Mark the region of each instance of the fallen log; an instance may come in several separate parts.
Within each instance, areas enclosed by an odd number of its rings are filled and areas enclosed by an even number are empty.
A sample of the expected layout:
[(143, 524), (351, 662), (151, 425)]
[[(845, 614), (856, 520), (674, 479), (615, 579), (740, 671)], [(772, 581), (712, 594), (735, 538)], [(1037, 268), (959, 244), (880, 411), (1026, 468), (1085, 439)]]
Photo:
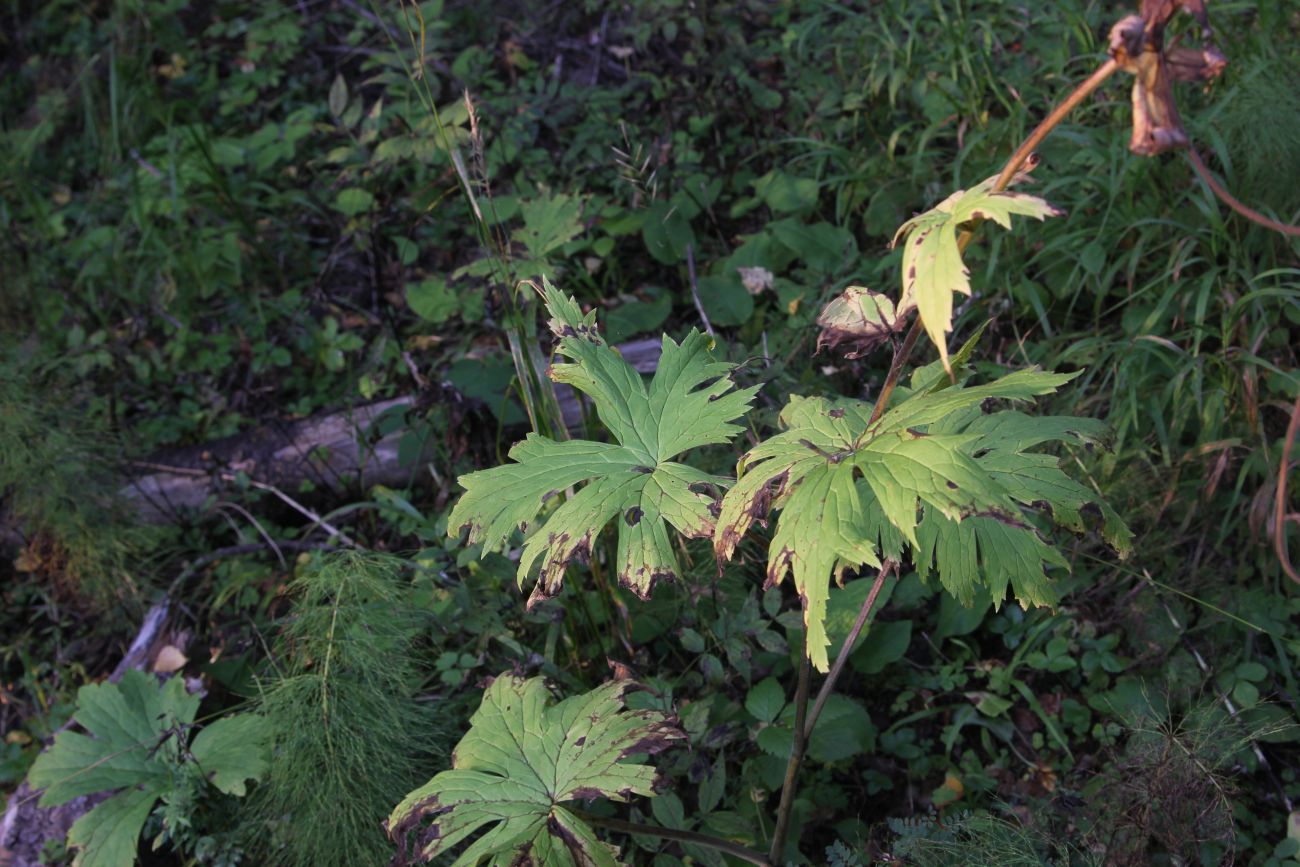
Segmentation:
[[(149, 471), (132, 479), (119, 493), (146, 521), (156, 523), (170, 521), (183, 512), (200, 508), (220, 487), (241, 474), (269, 488), (295, 492), (306, 481), (329, 489), (348, 479), (366, 487), (376, 485), (403, 486), (412, 480), (412, 469), (398, 458), (403, 430), (377, 437), (372, 435), (375, 423), (387, 414), (415, 409), (415, 397), (400, 397), (286, 423), (264, 425), (249, 432), (198, 446), (164, 450), (135, 466)], [(625, 359), (642, 374), (655, 371), (662, 345), (658, 339), (645, 339), (618, 346)], [(557, 386), (557, 396), (565, 423), (573, 430), (581, 426), (581, 407), (576, 394), (566, 386)]]

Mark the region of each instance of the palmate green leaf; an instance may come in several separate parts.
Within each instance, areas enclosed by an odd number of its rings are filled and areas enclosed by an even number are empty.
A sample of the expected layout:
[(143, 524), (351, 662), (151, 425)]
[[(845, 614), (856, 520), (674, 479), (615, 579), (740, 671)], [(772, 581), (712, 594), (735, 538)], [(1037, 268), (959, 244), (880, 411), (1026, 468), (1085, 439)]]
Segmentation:
[[(741, 428), (731, 422), (746, 412), (757, 387), (736, 390), (729, 374), (735, 365), (714, 361), (709, 354), (711, 339), (694, 330), (679, 344), (665, 336), (659, 365), (650, 384), (598, 335), (593, 312), (584, 316), (574, 300), (545, 282), (545, 296), (560, 354), (571, 361), (553, 365), (550, 376), (587, 394), (616, 442), (556, 441), (533, 434), (510, 450), (511, 464), (461, 476), (466, 491), (453, 510), (448, 527), (453, 536), (468, 527), (470, 543), (481, 543), (485, 552), (504, 545), (516, 529), (532, 530), (525, 542), (517, 575), (521, 585), (539, 559), (542, 567), (529, 604), (559, 593), (568, 564), (589, 552), (596, 536), (610, 521), (617, 521), (619, 581), (645, 599), (657, 581), (674, 579), (679, 573), (668, 527), (688, 537), (709, 537), (713, 534), (716, 494), (728, 481), (670, 460), (693, 447), (728, 442)], [(586, 481), (587, 485), (566, 499), (537, 526), (536, 518), (554, 499), (559, 504), (567, 490)]]
[(241, 797), (245, 795), (247, 782), (260, 779), (268, 769), (271, 757), (270, 748), (273, 733), (267, 719), (259, 714), (241, 713), (219, 719), (204, 727), (194, 739), (190, 748), (190, 756), (194, 759), (219, 791)]
[[(75, 721), (89, 734), (67, 731), (58, 734), (51, 748), (37, 758), (27, 778), (32, 787), (46, 789), (40, 801), (41, 806), (57, 806), (79, 796), (132, 786), (145, 786), (170, 779), (167, 765), (156, 756), (173, 726), (192, 724), (201, 698), (187, 694), (181, 678), (173, 678), (160, 688), (154, 678), (140, 671), (129, 670), (118, 684), (108, 683), (86, 685), (79, 689)], [(160, 749), (176, 754), (174, 739)]]
[(909, 546), (918, 569), (925, 573), (937, 562), (941, 583), (962, 600), (970, 600), (978, 586), (986, 584), (1000, 601), (1009, 586), (1024, 604), (1052, 604), (1055, 600), (1042, 565), (1066, 565), (1059, 553), (1040, 539), (1028, 520), (1027, 511), (1044, 511), (1066, 529), (1083, 532), (1085, 512), (1100, 514), (1102, 535), (1123, 554), (1132, 538), (1122, 521), (1091, 492), (1064, 474), (1054, 456), (1027, 451), (1050, 441), (1102, 442), (1103, 426), (1087, 419), (1031, 417), (1011, 410), (985, 416), (982, 406), (989, 399), (1027, 401), (1053, 391), (1073, 377), (1029, 368), (984, 385), (915, 392), (868, 426), (872, 405), (859, 401), (793, 397), (781, 415), (782, 432), (752, 448), (739, 462), (739, 479), (723, 500), (714, 539), (719, 560), (729, 559), (749, 526), (778, 508), (782, 512), (769, 549), (767, 580), (771, 587), (791, 573), (803, 604), (809, 657), (819, 670), (827, 670), (826, 604), (832, 575), (839, 582), (847, 569), (880, 565), (882, 557), (898, 560)]
[(1013, 214), (1041, 219), (1064, 213), (1042, 199), (1022, 193), (992, 190), (998, 176), (993, 176), (967, 190), (956, 192), (932, 209), (909, 220), (898, 229), (892, 244), (903, 243), (902, 274), (902, 292), (898, 307), (899, 315), (915, 307), (929, 336), (938, 348), (945, 368), (949, 367), (946, 334), (952, 330), (953, 292), (971, 295), (968, 270), (963, 262), (957, 240), (957, 227), (970, 221), (988, 219), (1009, 230)]
[(603, 798), (629, 802), (634, 795), (652, 796), (657, 773), (652, 766), (625, 762), (633, 754), (653, 754), (669, 747), (685, 736), (664, 713), (652, 710), (624, 711), (623, 696), (636, 685), (628, 681), (615, 681), (552, 705), (543, 678), (523, 679), (504, 674), (490, 685), (467, 733), (453, 753), (453, 766), (410, 794), (394, 810), (387, 823), (390, 836), (399, 844), (401, 862), (408, 857), (411, 835), (415, 834), (414, 857), (424, 861), (455, 850), (481, 830), (481, 835), (459, 853), (452, 867), (522, 864), (609, 867), (619, 864), (616, 850), (600, 842), (590, 827), (562, 804)]
[(73, 860), (73, 867), (130, 867), (135, 864), (140, 834), (158, 799), (168, 791), (169, 783), (165, 780), (156, 780), (142, 788), (129, 788), (109, 798), (78, 819), (68, 831), (67, 844), (78, 851)]
[(39, 802), (42, 807), (57, 806), (84, 795), (122, 789), (80, 818), (69, 831), (69, 844), (78, 849), (74, 862), (75, 867), (129, 867), (134, 864), (140, 833), (157, 800), (174, 786), (177, 766), (193, 758), (221, 791), (243, 795), (245, 781), (260, 776), (268, 762), (265, 728), (260, 718), (247, 714), (228, 717), (205, 728), (195, 739), (191, 751), (183, 747), (201, 699), (186, 692), (182, 678), (173, 678), (161, 687), (153, 676), (129, 669), (119, 683), (90, 684), (79, 689), (75, 720), (86, 733), (65, 730), (57, 735), (52, 746), (38, 757), (27, 775), (31, 787), (45, 790)]

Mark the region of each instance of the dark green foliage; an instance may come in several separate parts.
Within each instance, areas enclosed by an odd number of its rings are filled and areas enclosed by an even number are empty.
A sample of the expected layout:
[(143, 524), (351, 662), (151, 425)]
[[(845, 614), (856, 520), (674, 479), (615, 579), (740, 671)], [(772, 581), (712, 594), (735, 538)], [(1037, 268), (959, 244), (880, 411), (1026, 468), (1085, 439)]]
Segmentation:
[(20, 531), (27, 545), (18, 565), (25, 571), (39, 573), (63, 598), (77, 598), (99, 609), (119, 604), (136, 606), (141, 598), (140, 561), (154, 535), (130, 523), (114, 494), (120, 479), (115, 471), (119, 458), (114, 437), (84, 415), (84, 409), (72, 402), (55, 377), (38, 372), (33, 365), (0, 354), (0, 522)]
[(1282, 220), (1291, 221), (1300, 205), (1300, 185), (1294, 182), (1300, 175), (1300, 85), (1294, 68), (1275, 58), (1244, 64), (1234, 75), (1236, 83), (1206, 120), (1206, 125), (1222, 136), (1222, 156), (1227, 158), (1230, 178), (1240, 199), (1274, 207)]
[(393, 806), (414, 786), (426, 780), (444, 750), (447, 734), (432, 705), (419, 699), (420, 678), (415, 643), (419, 623), (399, 579), (397, 561), (375, 555), (337, 554), (311, 565), (293, 585), (294, 606), (275, 644), (273, 675), (256, 704), (274, 727), (274, 751), (269, 776), (252, 801), (249, 833), (263, 863), (288, 867), (366, 867), (385, 864), (392, 853), (381, 826)]
[(889, 820), (890, 829), (899, 835), (891, 853), (912, 867), (1033, 867), (1099, 867), (1103, 863), (1098, 856), (1075, 851), (1057, 840), (1046, 829), (1029, 827), (989, 814), (974, 814), (965, 811), (944, 818), (922, 817), (909, 820)]
[[(381, 432), (401, 431), (424, 486), (344, 501), (333, 478), (287, 493), (366, 546), (414, 553), (410, 594), (389, 580), (380, 606), (307, 584), (268, 664), (288, 564), (261, 550), (204, 563), (176, 595), (195, 633), (186, 675), (203, 677), (218, 713), (261, 672), (283, 723), (276, 778), (260, 792), (257, 814), (176, 804), (197, 835), (160, 844), (208, 864), (201, 839), (242, 824), (248, 864), (383, 863), (378, 820), (437, 764), (426, 748), (440, 737), (415, 698), (426, 661), (449, 728), (479, 704), (481, 678), (511, 669), (577, 696), (606, 677), (605, 658), (628, 664), (651, 690), (628, 695), (629, 706), (679, 714), (692, 746), (655, 757), (669, 791), (649, 802), (653, 820), (765, 848), (782, 781), (804, 625), (789, 587), (759, 590), (769, 528), (754, 528), (720, 577), (706, 543), (676, 548), (681, 576), (644, 604), (611, 586), (616, 533), (592, 539), (591, 572), (526, 612), (515, 588), (515, 549), (492, 555), (445, 540), (455, 477), (499, 463), (525, 431), (517, 358), (545, 366), (551, 345), (523, 290), (517, 329), (499, 275), (546, 273), (622, 339), (685, 335), (707, 313), (741, 387), (764, 384), (744, 434), (751, 444), (769, 437), (790, 394), (873, 400), (890, 361), (888, 347), (854, 360), (812, 351), (821, 305), (850, 284), (897, 297), (901, 253), (886, 246), (898, 224), (993, 172), (1049, 107), (1101, 57), (1109, 24), (1139, 4), (981, 0), (766, 3), (744, 0), (478, 4), (426, 0), (422, 75), (485, 215), (479, 227), (430, 114), (413, 90), (402, 5), (156, 1), (81, 4), (16, 0), (0, 11), (0, 325), (76, 378), (66, 392), (26, 373), (0, 467), (10, 505), (68, 522), (0, 555), (0, 781), (18, 780), (49, 731), (68, 717), (75, 688), (117, 657), (45, 581), (65, 576), (54, 538), (107, 562), (77, 570), (79, 593), (127, 594), (141, 562), (89, 492), (117, 452), (88, 423), (100, 418), (135, 446), (198, 442), (362, 400), (418, 395), (419, 414), (386, 413)], [(1107, 806), (1158, 806), (1162, 830), (1211, 805), (1197, 861), (1295, 865), (1284, 800), (1300, 801), (1296, 731), (1258, 726), (1295, 721), (1298, 595), (1281, 574), (1267, 534), (1287, 413), (1300, 383), (1300, 248), (1219, 205), (1177, 153), (1146, 161), (1128, 153), (1130, 81), (1110, 80), (1044, 142), (1032, 192), (1062, 206), (1069, 216), (1005, 233), (982, 228), (963, 255), (976, 298), (953, 309), (953, 346), (980, 330), (976, 382), (1031, 365), (1081, 374), (1041, 411), (1093, 418), (1115, 430), (1114, 451), (1060, 450), (1064, 470), (1131, 522), (1138, 542), (1124, 565), (1067, 540), (1054, 611), (997, 610), (982, 592), (967, 609), (906, 561), (887, 587), (809, 747), (788, 848), (809, 863), (845, 863), (912, 846), (906, 863), (1034, 863), (1062, 855), (1043, 827), (1078, 847), (1111, 840), (1110, 860), (1166, 858), (1173, 848)], [(1298, 192), (1300, 21), (1293, 2), (1208, 4), (1229, 69), (1208, 87), (1176, 86), (1183, 120), (1210, 167), (1245, 202), (1294, 220)], [(1143, 682), (1168, 686), (1169, 714), (1180, 719), (1207, 692), (1230, 697), (1257, 746), (1197, 755), (1213, 779), (1178, 757), (1190, 739), (1138, 733), (1121, 708)], [(263, 490), (260, 501), (230, 483), (210, 514), (182, 532), (186, 559), (272, 539), (317, 545), (326, 531)], [(828, 588), (828, 637), (840, 642), (872, 581), (869, 572)], [(636, 866), (676, 867), (695, 851), (609, 833)], [(327, 640), (335, 607), (366, 637), (362, 664), (344, 678), (339, 634)], [(720, 446), (691, 457), (711, 473), (728, 474), (737, 454)], [(896, 846), (886, 817), (906, 817), (916, 831)], [(403, 613), (430, 611), (427, 646)], [(1226, 835), (1218, 784), (1232, 805), (1233, 835)], [(1028, 512), (1023, 539), (1049, 525)]]

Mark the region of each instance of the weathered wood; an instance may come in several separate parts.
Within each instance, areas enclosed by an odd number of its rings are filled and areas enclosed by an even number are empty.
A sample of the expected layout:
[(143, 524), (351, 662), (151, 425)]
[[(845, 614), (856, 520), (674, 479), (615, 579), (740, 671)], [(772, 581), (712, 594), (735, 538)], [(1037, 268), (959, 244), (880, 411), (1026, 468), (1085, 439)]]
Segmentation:
[[(403, 431), (376, 438), (370, 434), (375, 423), (384, 413), (405, 411), (416, 407), (415, 397), (404, 397), (370, 403), (354, 408), (287, 423), (265, 425), (247, 433), (195, 447), (164, 450), (137, 466), (147, 472), (132, 479), (120, 492), (124, 500), (133, 505), (143, 519), (153, 522), (170, 521), (183, 511), (197, 509), (234, 476), (240, 473), (265, 485), (291, 492), (307, 481), (328, 488), (350, 479), (364, 486), (381, 485), (400, 486), (411, 481), (411, 467), (403, 467), (397, 456)], [(656, 370), (661, 347), (660, 340), (646, 339), (618, 346), (629, 363), (643, 374)], [(565, 385), (556, 387), (564, 422), (573, 430), (581, 424), (581, 410), (576, 394)]]

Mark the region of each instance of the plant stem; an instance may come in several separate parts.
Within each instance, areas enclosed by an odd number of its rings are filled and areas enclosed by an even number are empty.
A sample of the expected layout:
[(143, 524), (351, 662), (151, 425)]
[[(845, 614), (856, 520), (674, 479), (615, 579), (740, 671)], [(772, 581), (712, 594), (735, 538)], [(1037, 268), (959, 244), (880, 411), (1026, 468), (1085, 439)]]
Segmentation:
[[(807, 707), (811, 666), (805, 651), (796, 692), (796, 721), (792, 751), (785, 775), (769, 860), (778, 864), (785, 845), (799, 770), (808, 738), (844, 666), (848, 653), (870, 614), (890, 567), (888, 563), (881, 570), (832, 669), (820, 690), (810, 714)], [(1038, 144), (1080, 103), (1118, 69), (1118, 63), (1109, 58), (1047, 115), (1015, 151), (1004, 167), (993, 187), (994, 192), (1005, 190), (1021, 167), (1031, 159)], [(894, 357), (867, 425), (868, 429), (882, 416), (923, 328), (919, 313)], [(959, 249), (964, 252), (974, 233), (968, 228), (958, 238)]]
[(905, 337), (902, 345), (895, 354), (885, 381), (877, 398), (867, 425), (869, 429), (882, 415), (900, 377), (902, 369), (909, 357), (923, 328), (919, 313)]
[[(1021, 144), (1006, 163), (993, 187), (993, 191), (1000, 192), (1008, 187), (1021, 167), (1033, 157), (1034, 150), (1069, 113), (1118, 69), (1118, 64), (1112, 59), (1108, 59), (1049, 113)], [(906, 363), (918, 339), (922, 326), (919, 313), (894, 358), (867, 426), (875, 423), (883, 413)], [(959, 251), (964, 252), (974, 233), (968, 229), (961, 233), (958, 240)]]
[(1009, 186), (1018, 170), (1033, 154), (1035, 149), (1058, 124), (1081, 102), (1119, 69), (1118, 65), (1114, 59), (1106, 59), (1086, 80), (1081, 83), (1059, 104), (1050, 113), (1030, 134), (1013, 154), (1001, 172), (993, 188), (995, 192), (1003, 191)]
[(808, 713), (804, 728), (805, 738), (810, 738), (817, 721), (845, 665), (859, 635), (869, 619), (877, 598), (887, 577), (892, 572), (896, 573), (898, 562), (887, 559), (879, 572), (858, 614), (857, 619), (847, 635), (839, 652)]
[(811, 663), (805, 646), (800, 666), (795, 699), (796, 717), (794, 723), (792, 749), (785, 773), (774, 831), (767, 860), (775, 864), (781, 863), (789, 828), (798, 774), (806, 747), (805, 722), (807, 714), (811, 675)]
[(1234, 211), (1251, 221), (1277, 232), (1294, 237), (1300, 237), (1300, 226), (1284, 224), (1269, 218), (1239, 201), (1221, 184), (1212, 175), (1194, 147), (1187, 147), (1186, 156), (1193, 168), (1214, 194)]
[(1291, 563), (1287, 552), (1286, 523), (1297, 518), (1287, 513), (1287, 482), (1290, 469), (1292, 447), (1300, 430), (1300, 393), (1298, 393), (1292, 409), (1291, 416), (1285, 435), (1275, 495), (1274, 536), (1274, 546), (1281, 566), (1289, 578), (1295, 582), (1300, 583), (1300, 575)]
[(771, 861), (760, 852), (725, 839), (694, 831), (668, 828), (618, 819), (597, 816), (571, 806), (565, 806), (567, 810), (590, 824), (630, 834), (651, 836), (709, 847), (761, 867), (772, 867)]

